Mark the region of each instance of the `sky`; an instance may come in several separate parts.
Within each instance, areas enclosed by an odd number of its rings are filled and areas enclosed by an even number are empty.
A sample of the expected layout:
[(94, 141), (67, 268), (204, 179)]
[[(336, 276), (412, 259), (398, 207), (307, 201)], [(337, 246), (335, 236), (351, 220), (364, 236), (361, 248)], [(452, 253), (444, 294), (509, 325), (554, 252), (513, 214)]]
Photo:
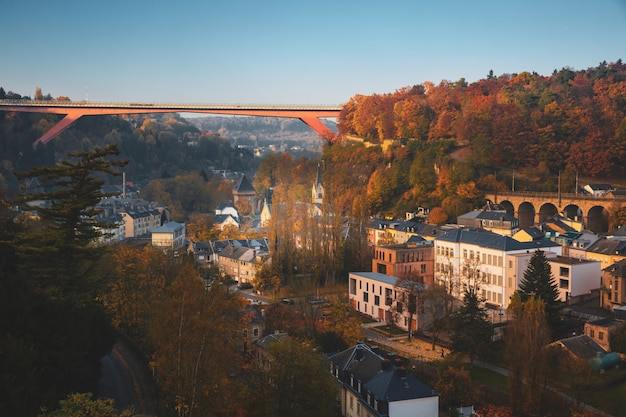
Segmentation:
[(582, 70), (626, 58), (626, 0), (331, 0), (213, 0), (121, 0), (0, 0), (0, 87), (32, 98), (37, 87), (54, 97), (67, 96), (76, 101), (172, 103), (341, 105), (356, 95), (384, 94), (428, 81), (438, 85), (442, 80), (475, 82), (486, 77), (491, 69), (496, 76), (527, 71), (547, 75), (563, 68)]

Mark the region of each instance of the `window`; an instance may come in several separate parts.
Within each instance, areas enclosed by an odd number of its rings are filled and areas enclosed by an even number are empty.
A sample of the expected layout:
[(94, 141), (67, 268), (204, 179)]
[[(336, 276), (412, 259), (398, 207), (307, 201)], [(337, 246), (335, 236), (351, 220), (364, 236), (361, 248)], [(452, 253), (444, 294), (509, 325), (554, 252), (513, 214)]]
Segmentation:
[(468, 249), (463, 249), (463, 258), (467, 258), (468, 257), (467, 250)]
[(374, 305), (379, 306), (380, 304), (380, 297), (377, 295), (375, 295), (374, 298)]
[(426, 264), (421, 264), (420, 267), (420, 273), (424, 274), (425, 272), (426, 274)]
[(569, 280), (565, 279), (560, 279), (559, 282), (559, 288), (564, 289), (569, 289)]
[(508, 268), (511, 268), (509, 269), (513, 268), (513, 264), (512, 260), (509, 260), (508, 263)]
[(604, 332), (600, 331), (598, 333), (598, 338), (599, 340), (603, 340), (604, 338)]
[(594, 329), (591, 329), (590, 332), (590, 337), (593, 338), (595, 337), (595, 333)]
[(560, 267), (559, 270), (559, 276), (562, 277), (569, 277), (569, 268), (565, 267)]
[(369, 296), (368, 292), (364, 292), (363, 295), (363, 300), (364, 302), (368, 302)]

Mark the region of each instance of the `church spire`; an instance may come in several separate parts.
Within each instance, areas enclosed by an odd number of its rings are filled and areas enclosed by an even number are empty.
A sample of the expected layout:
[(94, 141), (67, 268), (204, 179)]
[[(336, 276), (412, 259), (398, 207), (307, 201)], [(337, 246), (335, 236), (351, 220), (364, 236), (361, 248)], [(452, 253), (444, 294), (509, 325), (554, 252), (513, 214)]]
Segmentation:
[(321, 166), (318, 162), (316, 178), (312, 188), (312, 202), (315, 204), (322, 204), (324, 195), (324, 188), (322, 183)]

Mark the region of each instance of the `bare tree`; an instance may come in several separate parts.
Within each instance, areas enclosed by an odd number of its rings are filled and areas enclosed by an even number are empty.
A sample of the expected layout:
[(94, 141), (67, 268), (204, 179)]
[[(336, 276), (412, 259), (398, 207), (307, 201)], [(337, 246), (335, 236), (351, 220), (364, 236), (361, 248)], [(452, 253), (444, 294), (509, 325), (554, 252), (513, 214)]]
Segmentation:
[(422, 295), (426, 287), (422, 276), (411, 274), (407, 274), (397, 278), (395, 289), (401, 296), (402, 301), (406, 306), (406, 310), (408, 317), (408, 339), (411, 340), (414, 324), (415, 322), (415, 329), (419, 329), (419, 314), (423, 309), (423, 304)]
[(549, 330), (544, 307), (544, 303), (540, 298), (530, 297), (524, 304), (517, 293), (513, 298), (509, 307), (513, 319), (510, 323), (506, 338), (506, 355), (509, 371), (509, 384), (511, 395), (511, 404), (515, 415), (539, 415), (542, 397), (548, 364), (546, 351), (545, 347), (549, 341)]
[(429, 287), (422, 293), (423, 317), (424, 317), (423, 324), (424, 329), (430, 333), (432, 342), (432, 350), (434, 350), (441, 334), (449, 327), (449, 322), (451, 314), (453, 313), (456, 300), (449, 292), (445, 286), (439, 283), (435, 283)]

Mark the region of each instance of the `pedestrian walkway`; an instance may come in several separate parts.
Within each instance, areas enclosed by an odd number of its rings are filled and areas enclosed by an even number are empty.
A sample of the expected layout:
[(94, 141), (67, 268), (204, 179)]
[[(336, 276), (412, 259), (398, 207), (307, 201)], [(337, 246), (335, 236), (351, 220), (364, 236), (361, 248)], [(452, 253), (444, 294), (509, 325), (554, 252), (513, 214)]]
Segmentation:
[(432, 347), (432, 342), (414, 337), (409, 341), (408, 336), (404, 335), (399, 337), (389, 337), (373, 329), (385, 324), (377, 322), (367, 323), (362, 326), (362, 331), (367, 340), (374, 343), (386, 346), (403, 355), (410, 359), (425, 361), (441, 360), (449, 355), (450, 350), (446, 347), (436, 344), (434, 351)]

